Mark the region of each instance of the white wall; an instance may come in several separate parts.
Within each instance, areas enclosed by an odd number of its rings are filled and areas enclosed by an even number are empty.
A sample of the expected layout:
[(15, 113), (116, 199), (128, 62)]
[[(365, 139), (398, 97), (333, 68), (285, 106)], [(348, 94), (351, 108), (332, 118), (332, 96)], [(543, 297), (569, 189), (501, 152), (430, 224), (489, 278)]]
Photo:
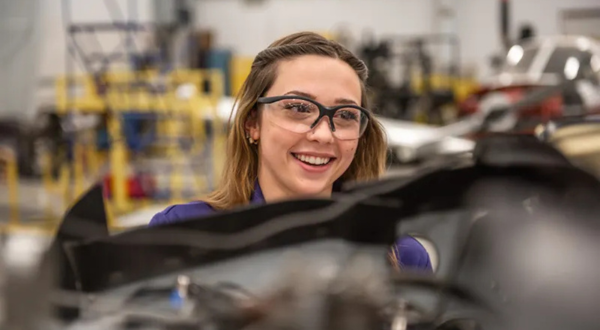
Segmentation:
[(38, 21), (39, 11), (37, 0), (21, 0), (19, 1), (0, 2), (0, 121), (7, 118), (19, 120), (26, 118), (33, 112), (34, 106), (31, 94), (35, 92), (36, 74), (36, 65), (38, 61), (39, 47), (41, 34), (40, 26)]
[[(65, 72), (65, 58), (66, 50), (65, 27), (62, 12), (62, 0), (41, 0), (41, 21), (43, 34), (42, 39), (39, 74), (40, 78), (52, 78)], [(152, 11), (151, 0), (69, 0), (71, 7), (69, 14), (73, 23), (107, 23), (113, 20), (122, 21), (129, 17), (136, 18), (141, 21), (150, 22), (152, 18)], [(116, 33), (104, 33), (98, 35), (100, 43), (105, 50), (113, 49), (117, 46), (121, 36)], [(88, 38), (79, 38), (78, 42), (86, 52), (97, 48), (93, 39), (88, 39), (94, 35), (90, 34)], [(107, 9), (106, 4), (112, 2), (118, 5), (113, 14)], [(133, 4), (138, 8), (130, 13), (128, 4)], [(78, 70), (83, 67), (79, 64), (74, 64)]]
[(600, 1), (596, 0), (529, 0), (525, 1), (514, 1), (513, 8), (514, 22), (532, 22), (536, 27), (538, 31), (541, 35), (549, 35), (561, 32), (560, 19), (560, 11), (566, 9), (595, 8), (600, 8)]
[[(336, 30), (342, 27), (348, 30), (357, 42), (362, 38), (364, 31), (371, 30), (377, 35), (394, 34), (425, 34), (439, 32), (454, 32), (460, 37), (462, 64), (467, 67), (475, 67), (479, 77), (486, 76), (490, 56), (501, 50), (499, 24), (499, 0), (263, 0), (253, 5), (244, 0), (193, 0), (195, 4), (197, 25), (201, 28), (210, 28), (216, 32), (217, 46), (230, 48), (240, 55), (253, 56), (274, 40), (289, 33), (301, 30), (325, 31)], [(37, 72), (38, 80), (47, 80), (65, 73), (65, 30), (61, 7), (63, 0), (36, 0), (40, 5), (39, 16), (40, 36)], [(600, 7), (599, 0), (511, 0), (511, 20), (513, 36), (516, 36), (519, 25), (525, 22), (533, 24), (541, 36), (560, 33), (559, 11), (568, 8)], [(106, 22), (131, 16), (129, 4), (134, 3), (137, 9), (136, 19), (147, 22), (153, 21), (153, 1), (174, 1), (169, 0), (70, 0), (71, 6), (70, 16), (73, 22)], [(456, 19), (454, 23), (441, 22), (434, 12), (439, 2), (454, 7)], [(121, 38), (117, 33), (99, 35), (99, 41), (105, 51), (116, 47)], [(38, 90), (38, 98), (52, 102), (52, 88)], [(91, 38), (83, 38), (78, 41), (88, 51), (96, 47)], [(106, 5), (107, 1), (117, 3), (120, 13), (111, 14)], [(74, 62), (75, 69), (82, 70), (81, 62)]]
[[(242, 0), (196, 0), (196, 17), (199, 27), (215, 29), (219, 46), (231, 48), (239, 54), (253, 56), (275, 39), (289, 33), (300, 30), (326, 31), (342, 26), (346, 27), (356, 39), (360, 39), (364, 29), (371, 29), (377, 34), (416, 34), (433, 33), (437, 22), (434, 13), (435, 0), (263, 0), (253, 6)], [(500, 49), (499, 22), (499, 0), (450, 0), (445, 3), (454, 2), (457, 17), (455, 27), (461, 40), (463, 64), (484, 66), (493, 52)], [(61, 10), (62, 0), (39, 0), (41, 7), (42, 38), (39, 71), (40, 77), (52, 77), (65, 72), (65, 31)], [(521, 22), (531, 22), (542, 36), (560, 33), (559, 10), (569, 8), (600, 7), (599, 0), (512, 0), (511, 5), (511, 19), (514, 36)], [(152, 0), (70, 0), (71, 6), (70, 16), (73, 22), (108, 22), (112, 19), (130, 16), (128, 4), (134, 3), (137, 8), (137, 18), (142, 21), (151, 21), (153, 16)], [(116, 46), (119, 39), (116, 34), (104, 34), (100, 38), (103, 47), (108, 50)], [(112, 18), (106, 6), (107, 2), (116, 2), (121, 13)], [(81, 38), (81, 44), (88, 50), (95, 45)]]
[(198, 25), (203, 28), (210, 28), (216, 31), (217, 45), (224, 47), (228, 47), (242, 55), (253, 56), (274, 40), (289, 33), (301, 30), (326, 31), (342, 26), (346, 26), (356, 38), (360, 38), (363, 30), (370, 29), (379, 34), (401, 33), (405, 34), (430, 32), (432, 28), (432, 0), (266, 0), (254, 6), (239, 0), (198, 0), (196, 14)]
[[(486, 74), (490, 56), (501, 49), (500, 24), (499, 20), (500, 0), (454, 0), (458, 2), (457, 15), (458, 34), (461, 40), (463, 64), (478, 66), (480, 76)], [(512, 37), (516, 37), (521, 24), (528, 23), (534, 26), (538, 34), (543, 36), (558, 34), (562, 32), (560, 28), (560, 11), (564, 9), (600, 7), (600, 1), (596, 0), (512, 0), (510, 4), (511, 18), (511, 29)]]
[[(37, 79), (39, 83), (35, 95), (36, 107), (46, 104), (51, 106), (54, 102), (54, 80), (57, 76), (64, 75), (67, 70), (67, 64), (66, 23), (63, 19), (63, 0), (38, 0), (41, 6), (40, 22), (42, 31), (38, 61)], [(132, 20), (144, 22), (152, 22), (152, 11), (151, 0), (69, 0), (71, 9), (68, 13), (71, 23), (106, 23), (114, 21), (123, 21), (130, 16)], [(118, 47), (124, 35), (113, 32), (97, 34), (97, 41), (105, 53)], [(86, 36), (82, 35), (76, 39), (84, 52), (100, 51), (92, 33)], [(86, 72), (80, 56), (69, 59), (72, 71), (79, 72)], [(118, 5), (112, 11), (107, 8), (105, 3), (112, 3)], [(136, 45), (142, 44), (138, 39)], [(136, 7), (128, 7), (132, 4)]]
[[(356, 38), (360, 38), (362, 29), (370, 28), (378, 34), (419, 34), (434, 33), (438, 22), (434, 12), (435, 0), (265, 0), (255, 5), (251, 5), (241, 0), (197, 0), (196, 12), (198, 27), (215, 29), (218, 46), (228, 47), (242, 55), (254, 55), (280, 36), (299, 30), (329, 30), (344, 23)], [(501, 49), (499, 8), (500, 0), (452, 0), (456, 14), (456, 21), (453, 26), (461, 41), (462, 65), (477, 67), (480, 76), (485, 75), (490, 56)], [(519, 25), (524, 22), (533, 24), (540, 35), (548, 35), (560, 33), (559, 10), (569, 8), (600, 7), (599, 0), (511, 0), (511, 20), (513, 36), (516, 36)]]

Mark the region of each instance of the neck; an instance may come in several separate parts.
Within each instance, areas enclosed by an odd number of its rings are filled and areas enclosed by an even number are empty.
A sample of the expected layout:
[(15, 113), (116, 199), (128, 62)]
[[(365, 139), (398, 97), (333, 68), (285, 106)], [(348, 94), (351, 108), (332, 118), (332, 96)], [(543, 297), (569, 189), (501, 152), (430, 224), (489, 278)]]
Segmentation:
[(264, 198), (267, 203), (288, 200), (307, 198), (330, 198), (332, 194), (332, 185), (325, 190), (316, 194), (302, 194), (289, 189), (275, 179), (274, 177), (263, 171), (259, 170), (258, 181)]

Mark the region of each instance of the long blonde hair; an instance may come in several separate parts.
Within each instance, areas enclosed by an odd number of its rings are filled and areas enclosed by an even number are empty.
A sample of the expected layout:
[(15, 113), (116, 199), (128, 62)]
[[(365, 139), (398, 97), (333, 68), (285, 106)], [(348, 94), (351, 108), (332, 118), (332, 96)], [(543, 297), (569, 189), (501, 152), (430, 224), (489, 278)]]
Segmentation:
[[(310, 32), (301, 32), (287, 36), (276, 41), (256, 56), (252, 65), (250, 73), (243, 85), (236, 101), (237, 111), (228, 136), (226, 152), (226, 158), (221, 178), (216, 189), (202, 200), (216, 209), (228, 209), (249, 202), (257, 177), (259, 160), (256, 146), (249, 143), (246, 138), (245, 123), (252, 110), (256, 109), (257, 99), (265, 94), (273, 83), (276, 77), (277, 63), (282, 60), (305, 55), (319, 55), (339, 59), (350, 65), (356, 72), (361, 82), (362, 96), (362, 106), (369, 109), (366, 87), (365, 83), (368, 75), (368, 70), (364, 63), (347, 49), (335, 41), (328, 40), (320, 35)], [(343, 182), (356, 181), (364, 181), (379, 178), (385, 169), (387, 149), (384, 132), (379, 122), (373, 118), (369, 123), (364, 135), (360, 138), (354, 159), (348, 169), (341, 177)]]

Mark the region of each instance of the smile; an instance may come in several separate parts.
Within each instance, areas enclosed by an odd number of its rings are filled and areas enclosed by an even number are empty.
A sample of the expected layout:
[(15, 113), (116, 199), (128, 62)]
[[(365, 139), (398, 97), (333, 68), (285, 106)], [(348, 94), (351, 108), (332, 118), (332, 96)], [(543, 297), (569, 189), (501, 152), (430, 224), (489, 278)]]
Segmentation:
[(328, 164), (332, 160), (336, 158), (319, 157), (311, 156), (300, 154), (296, 154), (292, 153), (293, 156), (297, 159), (304, 163), (315, 166), (323, 166)]

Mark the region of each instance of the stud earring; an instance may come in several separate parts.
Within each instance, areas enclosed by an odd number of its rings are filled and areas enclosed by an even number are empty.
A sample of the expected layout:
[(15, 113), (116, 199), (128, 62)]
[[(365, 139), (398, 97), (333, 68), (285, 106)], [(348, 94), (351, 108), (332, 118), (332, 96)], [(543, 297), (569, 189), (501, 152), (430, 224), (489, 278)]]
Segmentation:
[(249, 134), (247, 135), (246, 136), (246, 137), (248, 140), (250, 144), (258, 144), (258, 140), (254, 140)]

